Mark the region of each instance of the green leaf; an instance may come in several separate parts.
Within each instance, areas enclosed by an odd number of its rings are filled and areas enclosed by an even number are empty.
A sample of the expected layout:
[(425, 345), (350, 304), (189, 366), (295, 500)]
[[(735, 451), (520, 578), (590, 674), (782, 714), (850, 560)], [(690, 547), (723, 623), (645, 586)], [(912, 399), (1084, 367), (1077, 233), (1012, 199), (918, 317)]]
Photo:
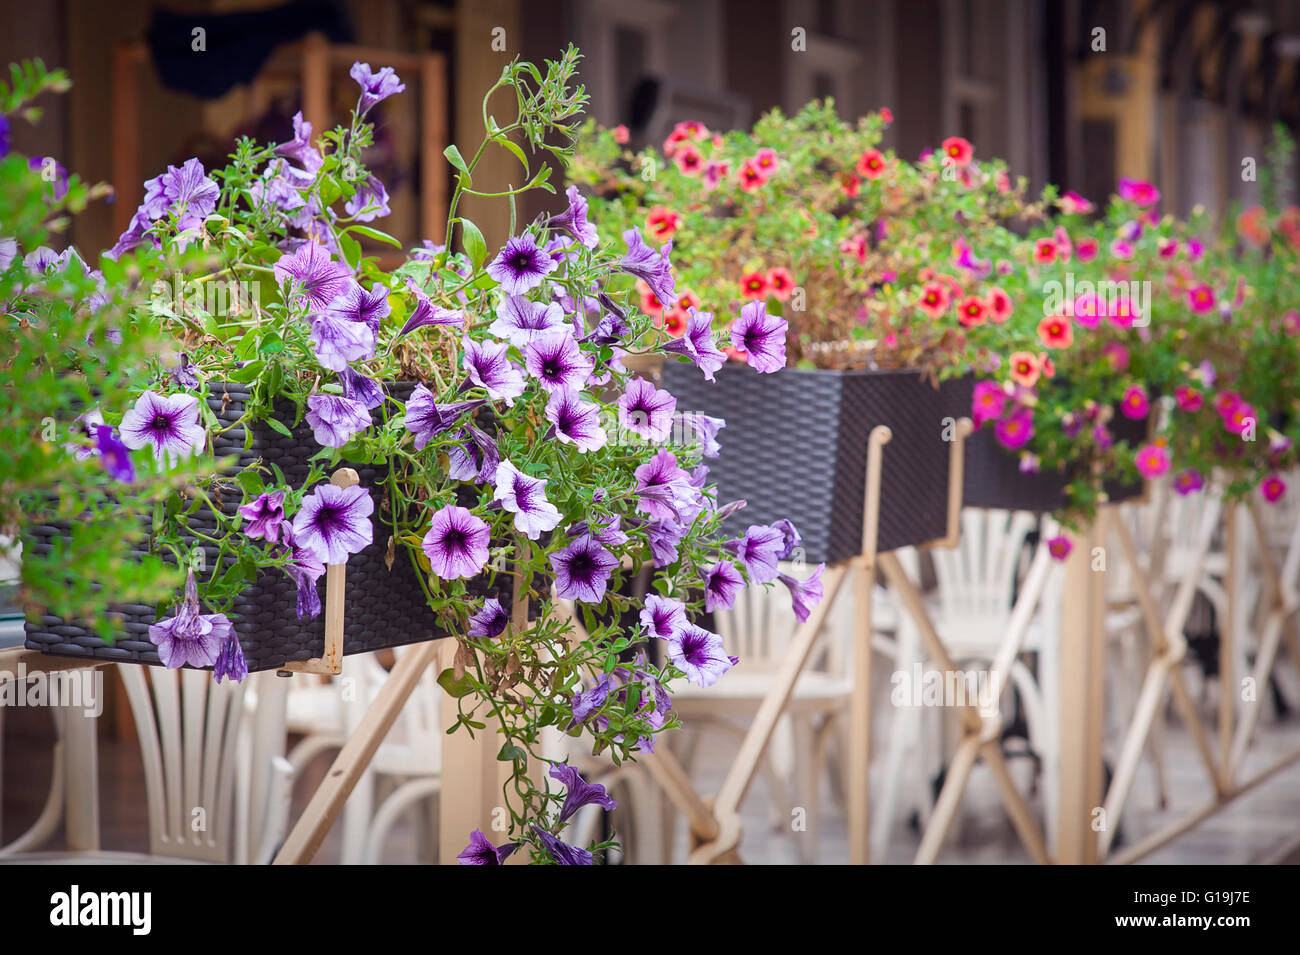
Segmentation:
[(359, 263), (361, 256), (361, 249), (359, 244), (356, 240), (345, 234), (340, 234), (339, 239), (340, 247), (348, 264), (355, 268)]
[(454, 669), (448, 668), (438, 675), (437, 682), (450, 697), (459, 699), (471, 693), (473, 688), (468, 675), (463, 675), (458, 681), (454, 675)]
[(498, 754), (497, 759), (504, 762), (509, 761), (517, 761), (526, 762), (526, 751), (516, 745), (506, 742), (502, 747)]
[[(292, 431), (285, 424), (274, 418), (266, 418), (266, 422), (272, 429), (285, 436), (292, 436)], [(281, 479), (280, 483), (284, 483)]]
[(487, 249), (483, 235), (476, 225), (468, 219), (461, 217), (460, 221), (462, 229), (462, 244), (471, 261), (472, 268), (477, 271), (486, 259)]
[(523, 166), (525, 173), (529, 172), (529, 164), (523, 151), (519, 145), (504, 135), (499, 137), (495, 137), (495, 141), (506, 148), (516, 156)]
[(402, 248), (402, 243), (392, 236), (377, 229), (362, 225), (354, 225), (349, 227), (344, 231), (358, 233), (374, 240), (386, 243), (398, 248)]
[(264, 484), (260, 473), (250, 468), (246, 468), (236, 475), (236, 481), (244, 492), (251, 498), (258, 496), (265, 490)]
[(455, 144), (447, 146), (444, 151), (444, 155), (455, 168), (465, 175), (466, 179), (470, 180), (470, 173), (468, 167)]

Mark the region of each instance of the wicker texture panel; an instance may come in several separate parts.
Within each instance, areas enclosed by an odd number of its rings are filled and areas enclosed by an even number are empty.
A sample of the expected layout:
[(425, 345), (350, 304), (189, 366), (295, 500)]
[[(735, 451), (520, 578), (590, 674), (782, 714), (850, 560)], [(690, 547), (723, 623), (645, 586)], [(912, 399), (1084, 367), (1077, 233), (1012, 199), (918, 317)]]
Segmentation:
[[(408, 556), (399, 546), (391, 572), (384, 563), (388, 534), (378, 517), (385, 467), (354, 464), (364, 487), (370, 489), (376, 503), (375, 542), (348, 560), (346, 580), (344, 654), (359, 653), (448, 636), (435, 622)], [(299, 620), (296, 611), (296, 585), (280, 570), (267, 570), (247, 586), (235, 602), (231, 616), (251, 672), (277, 668), (288, 662), (322, 656), (324, 647), (324, 613), (312, 620)], [(161, 665), (147, 632), (155, 619), (152, 606), (120, 605), (114, 608), (122, 619), (112, 646), (78, 624), (51, 615), (26, 625), (26, 646), (47, 653)], [(279, 465), (290, 485), (299, 486), (310, 470), (309, 459), (320, 449), (305, 421), (287, 437), (263, 425), (256, 426), (250, 448), (244, 451), (244, 426), (236, 426), (213, 440), (216, 456), (236, 455), (241, 469), (258, 459)], [(234, 385), (214, 386), (209, 405), (225, 427), (237, 421), (249, 396), (247, 390)], [(50, 525), (36, 527), (24, 545), (48, 554), (54, 540), (66, 533), (66, 528)], [(511, 598), (510, 578), (503, 575), (490, 587), (484, 577), (471, 582), (471, 592), (499, 597), (507, 607)], [(215, 520), (200, 510), (190, 522), (205, 533), (215, 529)], [(218, 557), (216, 547), (203, 547), (209, 568)], [(233, 515), (239, 500), (224, 500), (223, 511)], [(393, 393), (408, 394), (411, 386), (396, 385)], [(317, 585), (324, 600), (324, 576)]]
[(663, 366), (664, 385), (678, 400), (678, 410), (701, 412), (726, 419), (727, 427), (720, 433), (721, 455), (707, 462), (721, 503), (744, 498), (748, 506), (729, 519), (727, 529), (739, 535), (746, 526), (789, 518), (801, 532), (807, 562), (834, 562), (860, 554), (866, 454), (868, 435), (877, 424), (889, 424), (895, 435), (885, 450), (878, 549), (885, 550), (929, 540), (944, 533), (948, 447), (942, 440), (939, 393), (913, 373), (836, 372), (789, 369), (762, 376), (743, 366), (725, 365), (712, 385), (691, 365), (670, 361)]

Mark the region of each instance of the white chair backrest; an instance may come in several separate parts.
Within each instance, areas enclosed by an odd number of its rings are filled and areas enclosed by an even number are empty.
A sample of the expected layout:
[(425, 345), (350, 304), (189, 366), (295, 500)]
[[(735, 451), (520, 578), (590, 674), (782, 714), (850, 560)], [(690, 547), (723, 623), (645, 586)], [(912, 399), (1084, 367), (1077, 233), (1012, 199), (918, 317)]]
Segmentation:
[(954, 549), (935, 549), (931, 551), (944, 619), (958, 625), (963, 621), (977, 619), (991, 625), (1001, 624), (1010, 615), (1020, 557), (1026, 537), (1036, 524), (1035, 516), (1027, 512), (966, 508), (961, 513), (962, 530), (960, 544)]
[[(287, 812), (286, 791), (288, 764), (283, 759), (283, 688), (272, 673), (254, 675), (243, 685), (215, 684), (207, 671), (119, 664), (135, 721), (144, 768), (150, 825), (150, 852), (154, 855), (220, 863), (262, 861), (275, 837), (265, 822)], [(244, 688), (255, 679), (259, 685), (258, 716), (245, 728)], [(237, 788), (240, 794), (237, 809), (234, 798)]]
[[(741, 666), (748, 670), (773, 668), (778, 664), (799, 625), (788, 588), (778, 581), (770, 585), (748, 586), (741, 590), (731, 611), (714, 611), (714, 623), (728, 653), (739, 657)], [(816, 668), (824, 669), (834, 675), (845, 675), (851, 663), (850, 644), (853, 620), (852, 600), (842, 594), (824, 623), (816, 657)], [(780, 571), (801, 580), (806, 579), (815, 568), (782, 563)]]

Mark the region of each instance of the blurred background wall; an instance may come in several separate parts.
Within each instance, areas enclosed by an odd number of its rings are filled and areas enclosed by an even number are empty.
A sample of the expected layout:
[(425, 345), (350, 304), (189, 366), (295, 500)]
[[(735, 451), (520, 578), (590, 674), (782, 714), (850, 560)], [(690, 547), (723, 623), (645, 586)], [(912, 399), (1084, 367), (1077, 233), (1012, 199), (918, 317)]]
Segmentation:
[[(68, 69), (76, 85), (35, 130), (16, 123), (14, 149), (54, 157), (89, 180), (115, 181), (128, 208), (97, 207), (78, 221), (71, 239), (87, 251), (109, 246), (138, 199), (140, 182), (192, 154), (216, 163), (236, 133), (287, 140), (291, 114), (302, 105), (302, 42), (309, 33), (334, 46), (358, 47), (380, 67), (385, 53), (442, 53), (446, 80), (424, 98), (419, 75), (406, 75), (408, 93), (383, 104), (374, 164), (395, 195), (388, 229), (410, 245), (431, 237), (419, 209), (432, 184), (419, 162), (421, 136), (434, 117), (445, 120), (451, 140), (476, 147), (479, 98), (510, 56), (543, 59), (573, 40), (585, 55), (583, 74), (599, 121), (629, 126), (635, 144), (659, 142), (675, 122), (691, 117), (717, 128), (746, 124), (767, 108), (795, 109), (811, 97), (832, 96), (845, 118), (888, 105), (896, 118), (887, 143), (909, 158), (954, 133), (971, 139), (979, 155), (1004, 157), (1036, 187), (1050, 181), (1094, 199), (1108, 195), (1118, 175), (1155, 179), (1165, 195), (1165, 208), (1184, 213), (1199, 202), (1216, 211), (1253, 196), (1258, 184), (1242, 176), (1244, 158), (1263, 166), (1265, 145), (1274, 122), (1300, 129), (1300, 4), (1291, 0), (293, 0), (114, 0), (0, 0), (0, 60), (37, 56)], [(316, 106), (337, 120), (356, 96), (344, 68), (330, 70), (328, 102)], [(469, 206), (466, 211), (497, 242), (509, 225), (504, 209)], [(481, 180), (505, 184), (518, 170), (510, 156), (493, 157)], [(121, 89), (136, 87), (136, 115), (123, 116)], [(205, 29), (206, 50), (192, 50), (192, 26)], [(121, 173), (124, 154), (135, 176)]]

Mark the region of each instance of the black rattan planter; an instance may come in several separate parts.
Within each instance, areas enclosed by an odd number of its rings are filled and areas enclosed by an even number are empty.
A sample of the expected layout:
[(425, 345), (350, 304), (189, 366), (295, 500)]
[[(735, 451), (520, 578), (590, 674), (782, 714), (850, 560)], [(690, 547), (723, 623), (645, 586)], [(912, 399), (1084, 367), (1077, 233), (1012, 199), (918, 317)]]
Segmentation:
[(772, 374), (759, 374), (745, 366), (729, 364), (717, 372), (715, 384), (705, 381), (697, 368), (684, 362), (666, 361), (663, 368), (664, 387), (677, 398), (677, 410), (699, 412), (726, 419), (727, 425), (719, 436), (721, 456), (707, 461), (720, 503), (743, 498), (748, 505), (728, 519), (727, 530), (739, 534), (747, 526), (789, 517), (803, 537), (804, 559), (812, 563), (840, 561), (861, 553), (866, 455), (870, 432), (877, 424), (889, 425), (894, 435), (883, 451), (882, 492), (877, 550), (884, 551), (932, 540), (945, 535), (949, 445), (943, 438), (941, 393), (916, 373), (786, 369)]
[[(360, 653), (450, 636), (437, 625), (407, 554), (399, 547), (391, 571), (384, 562), (389, 533), (378, 516), (385, 466), (348, 464), (357, 470), (363, 486), (371, 489), (376, 501), (374, 542), (348, 561), (346, 575), (344, 654)], [(266, 570), (247, 586), (235, 603), (231, 617), (251, 672), (277, 668), (288, 662), (321, 657), (324, 647), (324, 612), (313, 619), (299, 620), (296, 611), (296, 585), (281, 570)], [(156, 648), (149, 640), (149, 626), (156, 621), (152, 606), (120, 605), (112, 609), (122, 618), (112, 645), (78, 623), (49, 615), (26, 623), (26, 646), (49, 654), (161, 665)], [(234, 428), (215, 439), (215, 456), (236, 455), (242, 468), (258, 459), (278, 465), (291, 486), (300, 486), (310, 470), (309, 459), (321, 449), (305, 421), (289, 437), (258, 423), (249, 450), (244, 450), (244, 426)], [(227, 425), (239, 419), (249, 392), (240, 385), (213, 386), (208, 406)], [(497, 596), (508, 608), (512, 593), (510, 576), (500, 575), (495, 586), (488, 586), (486, 576), (467, 582), (480, 596)], [(65, 527), (37, 525), (23, 546), (48, 554), (54, 540), (66, 533)], [(222, 508), (233, 515), (239, 496), (233, 494)], [(215, 562), (218, 549), (205, 547), (207, 559)], [(198, 512), (191, 523), (206, 532)], [(324, 577), (318, 584), (324, 600)]]
[[(965, 448), (963, 506), (1040, 512), (1056, 511), (1066, 505), (1066, 487), (1072, 476), (1063, 472), (1021, 473), (1017, 455), (999, 445), (989, 424), (968, 437)], [(972, 374), (945, 381), (941, 386), (946, 415), (953, 417), (970, 416), (976, 379)], [(1109, 425), (1116, 440), (1125, 440), (1134, 446), (1144, 441), (1148, 433), (1148, 418), (1137, 420), (1121, 416), (1117, 410)], [(1115, 480), (1105, 482), (1104, 487), (1112, 503), (1140, 496), (1144, 486), (1142, 481), (1129, 482)]]

